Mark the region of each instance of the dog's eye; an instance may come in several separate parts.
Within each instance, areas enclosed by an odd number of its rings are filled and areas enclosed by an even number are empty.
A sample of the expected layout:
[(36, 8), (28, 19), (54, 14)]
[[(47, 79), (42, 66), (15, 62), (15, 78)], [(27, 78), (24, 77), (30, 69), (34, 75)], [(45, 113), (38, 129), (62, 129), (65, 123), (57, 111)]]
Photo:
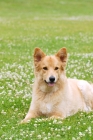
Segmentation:
[(48, 70), (48, 68), (47, 67), (43, 67), (44, 70)]
[(55, 70), (58, 70), (60, 68), (56, 67), (55, 66)]

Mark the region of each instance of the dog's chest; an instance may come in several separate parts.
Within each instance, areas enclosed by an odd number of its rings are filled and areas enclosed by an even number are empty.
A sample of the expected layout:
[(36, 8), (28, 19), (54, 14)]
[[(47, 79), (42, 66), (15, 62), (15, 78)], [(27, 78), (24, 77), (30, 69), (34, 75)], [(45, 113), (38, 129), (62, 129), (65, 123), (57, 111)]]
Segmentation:
[(40, 105), (40, 111), (42, 114), (47, 115), (52, 112), (53, 108), (53, 107), (52, 103), (46, 102), (48, 103), (44, 102), (41, 104)]

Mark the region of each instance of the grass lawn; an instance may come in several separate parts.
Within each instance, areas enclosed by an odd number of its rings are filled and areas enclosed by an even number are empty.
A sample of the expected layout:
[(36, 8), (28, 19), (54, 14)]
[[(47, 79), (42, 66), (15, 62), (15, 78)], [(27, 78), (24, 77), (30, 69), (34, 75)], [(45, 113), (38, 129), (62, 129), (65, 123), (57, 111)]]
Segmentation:
[(39, 47), (48, 54), (52, 54), (57, 52), (60, 48), (65, 46), (68, 49), (69, 57), (67, 68), (67, 76), (73, 78), (84, 79), (88, 81), (93, 83), (93, 0), (83, 0), (79, 1), (73, 0), (27, 0), (0, 0), (0, 139), (3, 140), (93, 140), (93, 112), (88, 113), (80, 112), (63, 120), (51, 120), (44, 118), (32, 119), (30, 123), (21, 125), (19, 123), (25, 116), (27, 112), (30, 105), (32, 89), (31, 86), (34, 80), (33, 69), (33, 51), (35, 47)]

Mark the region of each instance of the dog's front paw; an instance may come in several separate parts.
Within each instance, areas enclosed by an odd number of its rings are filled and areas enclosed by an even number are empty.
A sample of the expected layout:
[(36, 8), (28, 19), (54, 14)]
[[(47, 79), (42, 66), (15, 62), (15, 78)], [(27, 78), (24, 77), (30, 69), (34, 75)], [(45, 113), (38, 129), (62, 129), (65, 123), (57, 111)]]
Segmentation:
[(29, 120), (24, 119), (19, 123), (22, 124), (29, 123), (31, 121)]
[(53, 116), (50, 117), (50, 119), (64, 119), (62, 117), (53, 115)]

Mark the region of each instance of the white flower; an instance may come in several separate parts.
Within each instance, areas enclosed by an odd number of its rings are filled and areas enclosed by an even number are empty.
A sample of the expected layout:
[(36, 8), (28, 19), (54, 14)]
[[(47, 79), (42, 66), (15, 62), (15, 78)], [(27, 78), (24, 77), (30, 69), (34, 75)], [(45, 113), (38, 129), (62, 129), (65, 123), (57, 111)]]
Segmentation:
[(81, 132), (79, 132), (79, 136), (81, 136), (82, 138), (83, 134), (82, 132)]
[(76, 138), (72, 137), (72, 140), (76, 140)]
[(39, 138), (37, 139), (41, 139), (41, 135), (36, 136)]

